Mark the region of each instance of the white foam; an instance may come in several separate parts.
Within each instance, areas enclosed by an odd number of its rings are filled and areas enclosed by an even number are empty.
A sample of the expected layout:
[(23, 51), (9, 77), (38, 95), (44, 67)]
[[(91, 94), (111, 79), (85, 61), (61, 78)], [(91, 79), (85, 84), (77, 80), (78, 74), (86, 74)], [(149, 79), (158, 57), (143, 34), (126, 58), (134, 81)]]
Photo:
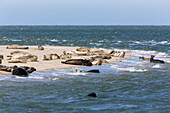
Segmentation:
[(55, 39), (53, 39), (49, 41), (53, 42), (59, 42), (59, 40)]
[(161, 68), (161, 65), (159, 64), (155, 64), (157, 65), (152, 66), (152, 68)]
[(159, 42), (152, 40), (148, 41), (130, 41), (137, 44), (139, 44), (143, 45), (150, 44), (154, 45), (161, 44), (169, 44), (169, 42), (167, 41), (163, 41)]
[(133, 67), (129, 67), (125, 68), (116, 68), (120, 71), (124, 71), (133, 72), (145, 72), (149, 70), (140, 68)]
[(81, 75), (88, 75), (88, 73), (82, 73), (77, 72), (73, 73), (66, 73), (64, 74), (71, 75), (76, 75), (74, 76)]
[(47, 79), (49, 77), (43, 76), (30, 76), (27, 78), (34, 79)]

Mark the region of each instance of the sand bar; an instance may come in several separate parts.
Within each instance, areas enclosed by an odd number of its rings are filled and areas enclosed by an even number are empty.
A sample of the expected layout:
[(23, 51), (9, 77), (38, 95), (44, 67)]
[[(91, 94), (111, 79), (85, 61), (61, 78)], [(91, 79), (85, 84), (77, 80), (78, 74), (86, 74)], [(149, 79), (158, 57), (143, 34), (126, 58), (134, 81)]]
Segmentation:
[[(38, 72), (43, 71), (53, 71), (59, 69), (69, 69), (79, 67), (83, 67), (80, 65), (75, 65), (63, 64), (61, 63), (61, 59), (53, 60), (46, 61), (42, 60), (42, 56), (46, 54), (56, 53), (56, 54), (60, 55), (64, 52), (62, 51), (70, 52), (70, 54), (72, 50), (75, 50), (80, 47), (74, 47), (58, 46), (43, 46), (44, 48), (44, 50), (40, 50), (36, 49), (39, 47), (35, 46), (26, 46), (30, 48), (28, 49), (6, 49), (7, 46), (3, 45), (5, 46), (0, 46), (0, 54), (4, 56), (4, 60), (3, 58), (2, 61), (1, 65), (10, 66), (15, 66), (13, 65), (22, 66), (27, 66), (36, 68), (36, 69)], [(38, 62), (34, 62), (20, 63), (8, 63), (7, 59), (9, 58), (6, 56), (10, 55), (11, 51), (12, 52), (14, 51), (22, 51), (27, 52), (34, 55), (38, 56)], [(120, 62), (122, 58), (116, 57), (111, 58), (113, 59), (107, 60), (109, 63), (114, 62)], [(11, 75), (11, 72), (8, 72), (0, 71), (0, 75), (7, 75), (5, 74)], [(72, 59), (73, 58), (84, 58), (88, 56), (79, 56), (73, 55)], [(125, 57), (129, 57), (128, 53), (127, 55), (126, 53)]]

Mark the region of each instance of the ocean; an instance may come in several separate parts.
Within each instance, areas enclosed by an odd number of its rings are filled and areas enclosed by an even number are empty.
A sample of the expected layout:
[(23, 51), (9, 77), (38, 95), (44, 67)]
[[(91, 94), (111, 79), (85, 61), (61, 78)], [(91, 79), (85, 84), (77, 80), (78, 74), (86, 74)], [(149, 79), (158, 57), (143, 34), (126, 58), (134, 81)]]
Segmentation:
[[(41, 72), (34, 72), (27, 78), (19, 77), (8, 75), (0, 75), (0, 113), (11, 113), (18, 112), (22, 113), (27, 112), (39, 112), (43, 113), (50, 112), (60, 113), (61, 112), (65, 113), (70, 112), (84, 113), (88, 112), (93, 113), (93, 112), (102, 113), (145, 113), (166, 113), (170, 112), (170, 26), (0, 26), (0, 45), (9, 45), (13, 44), (26, 45), (60, 46), (74, 46), (81, 47), (100, 48), (125, 51), (133, 55), (133, 57), (124, 59), (120, 62), (119, 62), (98, 66), (75, 68), (82, 70), (99, 69), (101, 73), (77, 73), (71, 72), (75, 69), (61, 69), (53, 71)], [(165, 64), (156, 64), (139, 59), (140, 56), (149, 57), (151, 55), (156, 55), (155, 59), (160, 59), (165, 61)], [(87, 97), (86, 95), (93, 92), (97, 93), (97, 97)]]

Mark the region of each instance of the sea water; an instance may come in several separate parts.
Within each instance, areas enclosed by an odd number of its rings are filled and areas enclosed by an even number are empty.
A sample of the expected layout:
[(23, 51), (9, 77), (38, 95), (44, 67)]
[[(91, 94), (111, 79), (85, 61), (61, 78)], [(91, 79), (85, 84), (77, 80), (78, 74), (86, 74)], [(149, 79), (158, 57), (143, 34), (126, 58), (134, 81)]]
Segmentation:
[[(98, 66), (75, 68), (82, 70), (99, 69), (101, 73), (76, 73), (72, 71), (75, 69), (61, 69), (53, 71), (41, 72), (34, 72), (27, 78), (8, 75), (0, 75), (0, 113), (29, 112), (78, 112), (76, 113), (85, 112), (105, 112), (109, 113), (118, 112), (130, 113), (135, 112), (145, 113), (143, 112), (153, 113), (157, 112), (162, 113), (166, 113), (170, 112), (170, 26), (0, 26), (0, 45), (9, 45), (13, 44), (26, 45), (62, 46), (71, 46), (88, 47), (95, 48), (93, 47), (129, 52), (134, 57), (130, 58), (122, 59), (122, 62), (119, 62)], [(139, 59), (140, 56), (149, 57), (151, 55), (156, 55), (155, 59), (160, 59), (165, 61), (165, 64), (156, 64)], [(95, 98), (85, 96), (93, 91), (99, 96)]]

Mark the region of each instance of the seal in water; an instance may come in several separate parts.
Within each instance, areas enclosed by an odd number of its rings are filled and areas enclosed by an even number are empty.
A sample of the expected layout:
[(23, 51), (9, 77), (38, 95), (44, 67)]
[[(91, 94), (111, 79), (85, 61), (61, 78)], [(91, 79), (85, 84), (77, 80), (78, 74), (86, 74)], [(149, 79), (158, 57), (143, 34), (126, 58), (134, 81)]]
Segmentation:
[(78, 73), (82, 72), (95, 73), (99, 73), (101, 72), (97, 69), (93, 69), (88, 71), (79, 70), (75, 69), (75, 70), (72, 71), (75, 72), (80, 72)]
[(21, 68), (19, 68), (16, 66), (13, 67), (12, 75), (15, 75), (23, 77), (27, 77), (28, 76), (28, 72), (25, 70)]
[(89, 94), (86, 96), (93, 97), (97, 97), (96, 93), (93, 92)]
[(153, 59), (154, 57), (154, 55), (151, 55), (150, 62), (153, 63), (165, 63), (163, 60)]
[(96, 73), (100, 73), (101, 72), (97, 69), (93, 69), (86, 72)]

